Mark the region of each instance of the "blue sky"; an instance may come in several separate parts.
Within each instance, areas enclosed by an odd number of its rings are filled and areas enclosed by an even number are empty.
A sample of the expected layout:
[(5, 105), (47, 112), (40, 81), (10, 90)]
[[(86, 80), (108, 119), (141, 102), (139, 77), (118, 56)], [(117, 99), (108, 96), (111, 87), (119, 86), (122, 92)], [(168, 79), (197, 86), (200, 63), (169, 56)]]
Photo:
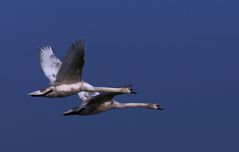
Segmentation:
[[(181, 151), (188, 152), (215, 151), (219, 152), (230, 151), (238, 151), (239, 125), (238, 118), (239, 92), (239, 59), (239, 15), (238, 2), (230, 0), (203, 0), (199, 1), (181, 0), (114, 1), (106, 0), (98, 1), (94, 0), (84, 1), (75, 0), (69, 1), (64, 0), (58, 1), (9, 0), (0, 2), (0, 10), (1, 26), (0, 30), (1, 50), (1, 84), (0, 121), (0, 151), (32, 151), (36, 152), (49, 151), (113, 151), (117, 152), (126, 151), (159, 151), (170, 152)], [(85, 39), (86, 51), (86, 62), (83, 74), (83, 79), (96, 86), (121, 86), (127, 84), (132, 84), (139, 95), (126, 95), (117, 97), (118, 101), (129, 102), (154, 102), (159, 103), (166, 109), (162, 112), (139, 109), (114, 110), (93, 116), (85, 117), (80, 116), (64, 117), (62, 112), (79, 104), (77, 96), (57, 99), (35, 98), (27, 96), (28, 92), (48, 86), (48, 82), (40, 68), (39, 61), (39, 47), (50, 45), (61, 60), (71, 43), (81, 38)]]

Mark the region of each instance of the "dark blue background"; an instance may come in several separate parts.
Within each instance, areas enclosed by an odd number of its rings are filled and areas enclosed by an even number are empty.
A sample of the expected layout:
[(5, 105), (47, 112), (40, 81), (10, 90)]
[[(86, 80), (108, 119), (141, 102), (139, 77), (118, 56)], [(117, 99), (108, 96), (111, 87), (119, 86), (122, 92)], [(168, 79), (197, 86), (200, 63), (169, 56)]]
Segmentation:
[[(0, 151), (8, 152), (19, 151), (29, 151), (39, 152), (56, 151), (60, 152), (73, 151), (135, 151), (139, 152), (152, 151), (175, 152), (175, 151), (190, 152), (215, 151), (220, 152), (231, 151), (239, 152), (239, 124), (238, 120), (239, 112), (238, 108), (239, 104), (239, 15), (238, 2), (230, 0), (202, 0), (198, 1), (186, 0), (153, 0), (137, 1), (89, 0), (85, 1), (75, 0), (70, 1), (64, 0), (41, 1), (25, 0), (20, 1), (6, 0), (0, 2), (0, 42), (1, 58), (0, 62), (1, 74), (0, 131)], [(67, 117), (62, 116), (62, 112), (79, 104), (77, 96), (58, 99), (36, 98), (29, 97), (26, 93), (48, 86), (48, 81), (39, 67), (39, 46), (51, 45), (58, 58), (62, 59), (70, 44), (80, 38), (84, 38), (86, 45), (86, 63), (84, 69), (84, 79), (96, 86), (116, 86), (128, 84), (133, 84), (139, 95), (126, 95), (116, 98), (120, 101), (151, 102), (160, 103), (166, 110), (161, 112), (141, 109), (114, 110), (94, 116), (82, 117), (83, 116)]]

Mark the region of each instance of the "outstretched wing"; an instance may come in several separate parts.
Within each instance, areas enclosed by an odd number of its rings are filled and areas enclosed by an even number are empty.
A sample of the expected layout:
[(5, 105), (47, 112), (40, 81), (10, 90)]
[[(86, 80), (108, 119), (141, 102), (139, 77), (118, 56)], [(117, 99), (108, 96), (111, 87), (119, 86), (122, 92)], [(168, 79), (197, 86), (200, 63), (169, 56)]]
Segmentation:
[(88, 102), (89, 100), (95, 96), (99, 95), (101, 93), (97, 92), (90, 92), (82, 91), (78, 93), (78, 95), (81, 101), (84, 103)]
[(44, 48), (40, 48), (40, 64), (43, 71), (45, 75), (49, 80), (51, 85), (55, 82), (57, 73), (59, 70), (61, 65), (61, 61), (55, 56), (51, 48), (52, 47), (42, 47)]
[(87, 104), (101, 103), (104, 102), (112, 100), (116, 95), (120, 95), (124, 93), (110, 92), (102, 92), (97, 95), (93, 96), (89, 99), (87, 100)]
[(84, 67), (84, 45), (82, 40), (81, 40), (77, 42), (73, 44), (72, 44), (69, 50), (66, 54), (64, 58), (63, 62), (57, 74), (56, 79), (56, 83), (62, 84), (60, 83), (69, 84), (78, 82), (81, 80), (83, 65)]

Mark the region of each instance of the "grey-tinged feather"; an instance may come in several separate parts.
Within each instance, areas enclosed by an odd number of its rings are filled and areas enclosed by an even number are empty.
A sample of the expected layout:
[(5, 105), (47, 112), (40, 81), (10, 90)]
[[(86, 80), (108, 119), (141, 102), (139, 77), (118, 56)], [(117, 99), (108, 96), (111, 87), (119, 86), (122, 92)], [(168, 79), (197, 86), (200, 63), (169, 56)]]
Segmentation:
[(120, 95), (124, 93), (110, 92), (102, 92), (97, 95), (93, 96), (90, 98), (89, 98), (87, 102), (88, 102), (88, 104), (100, 103), (108, 101), (113, 99), (116, 95)]
[(97, 92), (90, 92), (82, 91), (78, 93), (78, 96), (82, 102), (87, 102), (92, 98), (95, 96), (99, 95), (101, 93)]
[(49, 80), (50, 81), (50, 85), (51, 85), (55, 82), (57, 73), (59, 70), (61, 65), (61, 61), (55, 56), (51, 48), (52, 47), (43, 47), (41, 48), (40, 49), (40, 64), (43, 71), (45, 75)]
[(62, 84), (60, 83), (68, 84), (75, 83), (81, 81), (83, 67), (84, 65), (84, 45), (82, 40), (81, 40), (71, 45), (71, 46), (69, 50), (66, 54), (63, 61), (61, 66), (56, 76), (56, 83)]
[[(114, 92), (91, 92), (81, 91), (83, 92), (79, 92), (78, 95), (80, 99), (81, 99), (83, 103), (92, 104), (96, 102), (99, 103), (105, 102), (111, 100), (117, 95), (125, 94), (124, 93)], [(124, 87), (132, 87), (131, 85), (127, 85), (125, 86), (121, 86)]]

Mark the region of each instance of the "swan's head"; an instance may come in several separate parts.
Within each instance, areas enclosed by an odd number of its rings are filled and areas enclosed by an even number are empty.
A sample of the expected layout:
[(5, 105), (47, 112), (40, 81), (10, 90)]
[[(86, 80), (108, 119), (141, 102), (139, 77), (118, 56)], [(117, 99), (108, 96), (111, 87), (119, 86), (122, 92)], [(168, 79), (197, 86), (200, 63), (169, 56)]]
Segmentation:
[(157, 110), (165, 110), (158, 104), (151, 104), (150, 103), (149, 108)]

